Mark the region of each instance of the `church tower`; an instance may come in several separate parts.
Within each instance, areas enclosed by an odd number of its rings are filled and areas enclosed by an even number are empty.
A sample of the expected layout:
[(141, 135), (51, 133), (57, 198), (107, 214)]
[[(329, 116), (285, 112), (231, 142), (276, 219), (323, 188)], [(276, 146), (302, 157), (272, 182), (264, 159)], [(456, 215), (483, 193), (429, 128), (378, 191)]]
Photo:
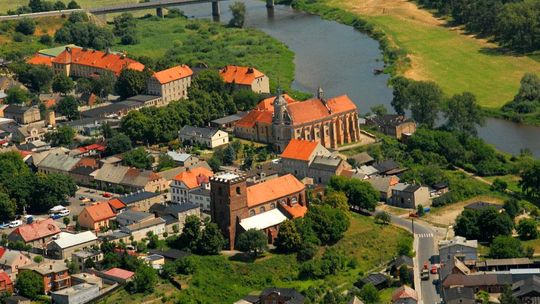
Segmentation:
[(287, 108), (287, 102), (284, 97), (280, 89), (278, 89), (277, 95), (274, 101), (274, 112), (272, 122), (273, 122), (272, 127), (273, 141), (275, 145), (279, 152), (283, 151), (283, 150), (291, 139), (291, 119), (288, 113)]

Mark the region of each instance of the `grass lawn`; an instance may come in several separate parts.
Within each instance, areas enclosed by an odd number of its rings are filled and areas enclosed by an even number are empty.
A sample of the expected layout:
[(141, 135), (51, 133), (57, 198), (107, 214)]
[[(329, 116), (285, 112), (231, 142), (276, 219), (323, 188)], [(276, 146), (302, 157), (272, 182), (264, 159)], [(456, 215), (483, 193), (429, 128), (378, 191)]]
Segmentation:
[[(323, 280), (307, 280), (303, 281), (298, 279), (299, 263), (294, 255), (275, 254), (269, 253), (252, 263), (239, 261), (223, 256), (193, 256), (197, 270), (192, 276), (178, 278), (185, 282), (188, 287), (182, 290), (178, 290), (168, 283), (161, 283), (152, 295), (130, 295), (123, 289), (100, 303), (139, 303), (167, 296), (159, 302), (166, 303), (231, 303), (254, 291), (259, 291), (269, 286), (290, 287), (303, 291), (316, 286), (348, 288), (363, 274), (374, 268), (378, 267), (381, 262), (387, 262), (394, 256), (397, 249), (396, 245), (399, 239), (408, 238), (412, 243), (412, 237), (405, 231), (392, 226), (380, 226), (374, 223), (373, 219), (355, 214), (351, 214), (351, 226), (344, 238), (335, 245), (347, 255), (356, 257), (358, 264), (356, 269), (328, 277)], [(383, 292), (384, 299), (391, 295), (391, 290)]]
[(403, 72), (405, 76), (419, 80), (429, 79), (438, 83), (443, 89), (445, 93), (449, 95), (466, 91), (474, 93), (482, 106), (489, 108), (498, 108), (513, 98), (519, 87), (519, 81), (525, 72), (534, 72), (540, 74), (540, 62), (526, 56), (516, 56), (499, 53), (496, 46), (485, 41), (464, 35), (460, 31), (446, 27), (444, 23), (407, 1), (397, 0), (323, 0), (314, 5), (325, 6), (331, 8), (343, 9), (354, 13), (371, 22), (387, 34), (392, 43), (405, 50), (411, 60), (411, 65)]
[(518, 184), (520, 180), (520, 177), (515, 175), (505, 175), (503, 176), (497, 176), (485, 177), (485, 179), (491, 181), (492, 183), (495, 179), (499, 179), (506, 182), (508, 185), (508, 189), (512, 191), (517, 193), (521, 192), (521, 189)]
[[(139, 0), (75, 0), (82, 8), (88, 8), (106, 6), (110, 6), (122, 4), (127, 3), (139, 3)], [(0, 0), (0, 12), (5, 14), (9, 9), (14, 9), (20, 6), (28, 4), (28, 0)], [(69, 0), (62, 0), (66, 5), (71, 1)]]
[(392, 303), (392, 296), (393, 292), (398, 288), (385, 288), (380, 291), (380, 303), (386, 304), (388, 303)]

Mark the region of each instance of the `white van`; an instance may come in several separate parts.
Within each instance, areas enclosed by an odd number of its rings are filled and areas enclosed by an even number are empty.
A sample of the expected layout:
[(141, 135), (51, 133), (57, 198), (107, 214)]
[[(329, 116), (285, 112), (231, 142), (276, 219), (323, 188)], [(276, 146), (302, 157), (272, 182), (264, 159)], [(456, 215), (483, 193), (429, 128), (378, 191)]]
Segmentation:
[(65, 210), (60, 211), (58, 214), (63, 217), (68, 216), (70, 213), (71, 212), (67, 209), (63, 209)]
[(58, 206), (55, 206), (49, 210), (49, 214), (56, 214), (62, 212), (63, 210), (67, 210), (67, 208), (61, 205), (56, 205)]
[(20, 226), (22, 225), (22, 221), (20, 220), (13, 220), (15, 221), (11, 221), (9, 224), (10, 229), (11, 228), (15, 228)]

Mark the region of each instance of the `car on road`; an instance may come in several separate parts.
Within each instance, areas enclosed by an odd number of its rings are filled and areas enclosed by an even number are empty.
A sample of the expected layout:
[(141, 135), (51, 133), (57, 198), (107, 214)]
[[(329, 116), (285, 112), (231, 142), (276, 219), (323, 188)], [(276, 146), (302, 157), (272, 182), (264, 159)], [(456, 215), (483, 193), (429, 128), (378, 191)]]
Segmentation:
[(102, 196), (106, 198), (108, 198), (112, 197), (112, 194), (108, 193), (103, 193)]
[(84, 203), (92, 201), (88, 198), (84, 197), (85, 198), (79, 200), (82, 200), (80, 201)]
[(429, 280), (430, 275), (429, 274), (429, 270), (427, 269), (422, 269), (421, 276), (421, 280)]
[(431, 274), (436, 274), (438, 273), (438, 269), (437, 265), (432, 265), (430, 271)]
[(71, 212), (67, 209), (61, 211), (57, 214), (60, 215), (62, 217), (68, 216), (70, 213)]
[(9, 228), (9, 223), (0, 223), (0, 229), (5, 229)]
[(54, 220), (61, 218), (62, 216), (58, 214), (50, 214), (50, 218), (52, 218)]
[(13, 220), (15, 221), (11, 221), (9, 224), (10, 229), (11, 228), (15, 228), (20, 226), (22, 225), (22, 221), (20, 220)]

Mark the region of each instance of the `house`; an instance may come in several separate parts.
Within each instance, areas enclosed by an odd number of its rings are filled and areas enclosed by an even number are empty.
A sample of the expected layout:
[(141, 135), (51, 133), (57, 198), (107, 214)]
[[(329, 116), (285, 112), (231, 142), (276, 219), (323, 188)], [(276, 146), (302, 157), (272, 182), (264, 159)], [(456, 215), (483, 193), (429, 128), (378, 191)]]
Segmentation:
[(6, 107), (3, 111), (3, 117), (9, 119), (13, 120), (19, 124), (23, 125), (33, 123), (41, 120), (40, 110), (36, 107), (28, 107), (20, 105), (12, 104)]
[(449, 192), (449, 187), (448, 183), (442, 182), (434, 184), (431, 187), (435, 192), (437, 195), (441, 195), (446, 193)]
[(176, 165), (184, 167), (190, 167), (194, 166), (200, 162), (199, 158), (190, 154), (186, 153), (181, 153), (174, 151), (167, 151), (167, 155), (171, 157), (174, 161)]
[(151, 207), (150, 210), (155, 216), (155, 217), (159, 217), (165, 220), (166, 232), (170, 234), (176, 231), (182, 231), (187, 216), (195, 216), (200, 217), (201, 215), (200, 211), (201, 209), (198, 205), (190, 203), (184, 203), (182, 204), (171, 204), (167, 205), (161, 204), (156, 204)]
[(2, 271), (0, 271), (0, 295), (3, 294), (11, 294), (13, 291), (13, 283), (10, 277), (6, 272)]
[(105, 151), (107, 147), (103, 144), (94, 143), (89, 145), (77, 148), (75, 152), (77, 156), (81, 157), (88, 156), (101, 155), (101, 153), (105, 152)]
[(353, 164), (357, 167), (364, 165), (372, 165), (374, 162), (375, 161), (373, 157), (372, 157), (366, 152), (362, 152), (349, 157), (348, 156), (348, 160), (351, 160)]
[(401, 267), (404, 266), (411, 270), (413, 269), (413, 262), (412, 258), (405, 255), (400, 255), (392, 260), (389, 264), (388, 267), (389, 273), (390, 273), (395, 276)]
[(282, 169), (284, 172), (292, 174), (299, 179), (302, 179), (309, 176), (309, 168), (316, 156), (330, 156), (331, 154), (326, 148), (322, 146), (320, 142), (297, 139), (291, 139), (290, 141), (281, 155)]
[(26, 224), (18, 227), (9, 234), (8, 239), (11, 243), (12, 242), (22, 241), (24, 244), (29, 245), (33, 248), (33, 251), (40, 253), (46, 251), (46, 246), (51, 240), (52, 242), (54, 236), (60, 233), (60, 230), (56, 222), (53, 219), (49, 218), (44, 220), (37, 220), (29, 224)]
[(25, 266), (19, 269), (20, 272), (27, 271), (32, 271), (36, 273), (42, 277), (44, 289), (43, 292), (46, 293), (63, 289), (71, 286), (71, 278), (68, 272), (68, 269), (62, 261), (54, 261), (52, 262), (43, 262), (39, 264), (33, 264)]
[(48, 154), (37, 166), (38, 172), (46, 174), (55, 173), (59, 173), (68, 175), (71, 170), (74, 169), (81, 160), (80, 158), (75, 157), (71, 156), (67, 153), (58, 152), (54, 152)]
[(51, 292), (51, 296), (53, 303), (62, 304), (82, 304), (87, 303), (96, 298), (100, 296), (99, 286), (93, 284), (83, 283), (62, 290)]
[(132, 237), (134, 241), (139, 241), (143, 239), (143, 238), (147, 238), (147, 234), (150, 232), (154, 235), (161, 236), (166, 230), (165, 226), (166, 222), (163, 218), (155, 218), (142, 222), (136, 223), (126, 226), (120, 228), (121, 232), (128, 234)]
[(165, 257), (161, 255), (157, 254), (150, 254), (148, 255), (143, 257), (143, 261), (154, 269), (156, 270), (160, 270), (163, 266), (165, 263)]
[[(78, 265), (79, 265), (79, 270), (82, 271), (86, 271), (87, 267), (87, 265), (91, 266), (94, 265), (103, 260), (104, 255), (102, 254), (104, 253), (99, 250), (98, 250), (90, 248), (89, 249), (85, 249), (77, 251), (72, 253), (71, 260)], [(86, 262), (90, 260), (92, 261), (90, 262)]]
[(117, 215), (116, 218), (117, 223), (121, 226), (128, 226), (137, 223), (146, 222), (144, 221), (150, 220), (154, 218), (154, 215), (150, 213), (131, 210), (127, 210)]
[(193, 205), (198, 206), (201, 210), (205, 212), (209, 212), (210, 210), (210, 202), (211, 200), (210, 189), (209, 189), (202, 187), (201, 188), (195, 189), (189, 192), (188, 195), (188, 202)]
[(478, 248), (478, 244), (477, 240), (468, 240), (465, 238), (460, 236), (456, 236), (450, 240), (443, 240), (439, 241), (438, 245), (439, 255), (439, 259), (441, 264), (446, 264), (450, 261), (454, 259), (454, 257), (462, 261), (471, 260), (477, 260), (478, 256), (477, 252)]
[(30, 304), (33, 302), (29, 299), (21, 296), (16, 295), (12, 295), (3, 299), (4, 303), (7, 304)]
[(188, 168), (183, 172), (177, 175), (174, 179), (170, 186), (171, 190), (171, 201), (178, 204), (182, 203), (189, 202), (189, 193), (194, 190), (202, 188), (207, 190), (211, 189), (210, 188), (209, 178), (214, 175), (212, 171), (204, 167), (191, 168), (193, 169)]
[(522, 303), (540, 303), (540, 276), (534, 276), (521, 281), (515, 282), (512, 286), (512, 293), (513, 297), (517, 299)]
[(179, 132), (179, 138), (181, 142), (188, 142), (192, 144), (196, 144), (213, 149), (220, 146), (225, 145), (229, 143), (229, 137), (227, 133), (218, 129), (188, 126), (186, 124)]
[(95, 285), (99, 287), (101, 289), (103, 286), (103, 280), (99, 277), (92, 273), (89, 273), (83, 272), (81, 273), (73, 274), (71, 275), (72, 279), (72, 285), (76, 285), (85, 283)]
[(279, 224), (288, 219), (303, 217), (307, 211), (307, 199), (304, 185), (291, 174), (286, 175), (247, 187), (246, 178), (233, 173), (221, 173), (210, 178), (211, 187), (211, 218), (227, 237), (229, 248), (233, 251), (237, 235), (252, 228), (264, 231), (268, 238), (269, 242), (273, 242), (277, 235)]
[(356, 283), (359, 285), (363, 286), (367, 284), (371, 284), (375, 287), (380, 290), (381, 289), (388, 287), (389, 283), (388, 277), (385, 275), (381, 273), (370, 273), (365, 277), (358, 282)]
[(47, 245), (47, 255), (52, 258), (60, 260), (70, 259), (73, 253), (77, 251), (83, 250), (87, 250), (93, 246), (98, 244), (97, 237), (92, 231), (87, 231), (75, 234), (66, 232), (61, 232), (52, 242)]
[(340, 175), (343, 171), (352, 168), (346, 161), (339, 157), (335, 156), (316, 156), (311, 164), (310, 163), (308, 174), (309, 177), (313, 178), (314, 182), (321, 184), (327, 184), (330, 180), (332, 176)]
[(499, 211), (503, 210), (503, 206), (499, 204), (492, 203), (480, 201), (477, 202), (474, 202), (469, 204), (464, 207), (465, 210), (479, 210), (490, 207), (497, 209)]
[(151, 206), (155, 204), (160, 203), (164, 201), (163, 195), (159, 193), (152, 192), (146, 191), (139, 191), (123, 195), (115, 198), (123, 204), (129, 209), (144, 212), (148, 212)]
[(109, 279), (122, 284), (132, 280), (132, 279), (135, 274), (135, 273), (130, 271), (119, 268), (112, 268), (102, 273), (102, 277), (108, 279)]
[(77, 185), (90, 186), (94, 185), (93, 184), (94, 178), (93, 174), (97, 169), (97, 168), (90, 166), (81, 166), (81, 165), (80, 161), (75, 167), (70, 170), (69, 170), (68, 174), (73, 180)]
[(397, 183), (392, 189), (392, 196), (390, 202), (393, 205), (402, 208), (416, 209), (420, 205), (425, 207), (431, 205), (429, 190), (427, 187), (420, 186), (403, 183)]
[(477, 304), (476, 299), (474, 291), (472, 288), (460, 287), (453, 287), (455, 288), (450, 288), (446, 290), (445, 295), (445, 303), (450, 304)]
[(169, 249), (165, 251), (155, 250), (156, 249), (151, 249), (150, 248), (149, 253), (153, 254), (157, 254), (163, 256), (168, 261), (175, 261), (179, 259), (181, 259), (190, 255), (188, 252), (176, 249)]
[(448, 290), (456, 287), (471, 288), (475, 294), (482, 290), (491, 293), (502, 293), (505, 287), (512, 284), (512, 275), (509, 273), (496, 273), (482, 272), (480, 273), (463, 274), (457, 273), (448, 275), (442, 282), (443, 299), (445, 297)]
[(12, 281), (15, 281), (18, 273), (19, 268), (33, 263), (29, 255), (17, 250), (13, 250), (2, 247), (0, 247), (0, 269), (9, 275)]
[(35, 141), (43, 139), (45, 133), (48, 131), (46, 121), (39, 121), (33, 123), (27, 124), (22, 126), (14, 122), (11, 122), (0, 124), (0, 132), (5, 134), (7, 134), (3, 136), (7, 136), (11, 142), (20, 143), (26, 143)]
[(406, 171), (408, 169), (404, 168), (400, 168), (400, 164), (395, 161), (391, 159), (390, 159), (379, 162), (378, 162), (372, 165), (377, 171), (378, 174), (383, 175), (398, 175)]
[(353, 296), (349, 302), (347, 303), (350, 304), (364, 304), (364, 302), (360, 300), (357, 296)]
[(529, 270), (530, 269), (535, 268), (535, 262), (528, 258), (509, 258), (505, 259), (488, 259), (480, 261), (476, 260), (474, 265), (470, 267), (477, 271), (517, 271), (521, 269)]
[(380, 200), (383, 202), (389, 202), (392, 197), (392, 188), (399, 183), (399, 177), (392, 175), (390, 176), (374, 176), (366, 180), (366, 181), (372, 185), (374, 189), (380, 193)]
[(270, 93), (269, 78), (265, 74), (258, 70), (252, 67), (235, 66), (229, 65), (220, 70), (219, 72), (224, 82), (233, 85), (237, 89), (249, 89), (256, 93)]
[(118, 165), (116, 164), (104, 163), (100, 169), (95, 172), (94, 180), (99, 188), (104, 189), (116, 185), (120, 185), (125, 175), (129, 169), (129, 167)]
[(249, 295), (238, 301), (233, 304), (272, 304), (276, 303), (283, 304), (303, 304), (305, 301), (305, 297), (294, 289), (290, 288), (279, 288), (274, 287), (265, 289), (258, 295)]
[(276, 97), (266, 99), (260, 102), (258, 106), (237, 122), (234, 128), (235, 136), (249, 140), (271, 144), (279, 151), (284, 151), (290, 140), (295, 139), (312, 140), (320, 142), (323, 147), (335, 149), (342, 145), (358, 142), (360, 138), (359, 118), (356, 105), (345, 95), (327, 99), (320, 88), (317, 97), (301, 102), (295, 100), (279, 91)]
[(125, 204), (117, 198), (114, 198), (108, 201), (108, 202), (111, 208), (115, 214), (121, 213), (126, 207), (126, 204)]
[(227, 131), (232, 131), (237, 121), (238, 121), (242, 118), (247, 115), (248, 112), (242, 111), (238, 111), (237, 113), (220, 118), (210, 121), (210, 126), (214, 128), (216, 128)]
[(191, 85), (191, 81), (193, 72), (187, 65), (180, 65), (154, 73), (147, 81), (147, 90), (148, 94), (160, 96), (162, 99), (165, 105), (172, 101), (186, 99), (188, 98), (188, 90)]
[(282, 172), (282, 166), (274, 161), (267, 161), (269, 162), (261, 163), (257, 164), (248, 170), (244, 172), (248, 185), (251, 185), (269, 180), (275, 178), (279, 177), (280, 172)]
[(413, 134), (416, 130), (416, 124), (413, 120), (409, 119), (402, 115), (390, 114), (379, 116), (373, 116), (367, 119), (367, 124), (375, 126), (379, 131), (387, 135), (389, 135), (399, 139), (403, 138), (405, 136), (409, 136)]
[(418, 295), (416, 291), (410, 287), (406, 285), (403, 285), (394, 291), (392, 295), (392, 303), (395, 304), (414, 304), (418, 303)]
[(112, 186), (122, 186), (127, 191), (137, 191), (142, 190), (152, 192), (162, 192), (168, 189), (169, 185), (167, 181), (160, 175), (150, 170), (145, 170), (123, 166), (116, 164), (104, 163), (102, 167), (94, 173), (94, 180), (99, 188), (106, 189)]
[(116, 216), (107, 202), (99, 202), (85, 207), (81, 212), (78, 217), (78, 221), (81, 227), (89, 229), (93, 231), (99, 231), (108, 229), (110, 220)]

